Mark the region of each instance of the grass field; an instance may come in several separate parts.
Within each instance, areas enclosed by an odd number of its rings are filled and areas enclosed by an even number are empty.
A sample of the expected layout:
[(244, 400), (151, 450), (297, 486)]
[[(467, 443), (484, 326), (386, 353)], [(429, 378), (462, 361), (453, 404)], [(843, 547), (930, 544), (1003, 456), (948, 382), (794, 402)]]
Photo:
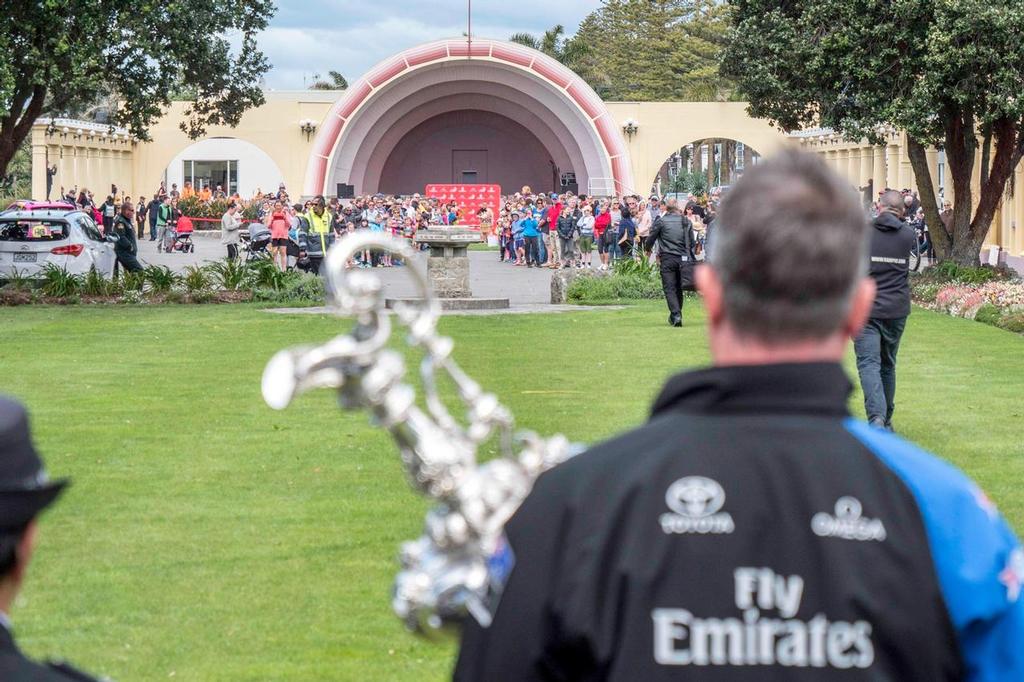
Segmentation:
[[(245, 306), (31, 307), (0, 309), (0, 389), (29, 403), (38, 443), (53, 475), (75, 480), (67, 495), (44, 518), (30, 581), (12, 616), (23, 647), (34, 655), (62, 655), (92, 671), (123, 680), (442, 680), (450, 669), (453, 647), (426, 644), (405, 633), (390, 611), (389, 595), (398, 544), (419, 534), (425, 504), (406, 486), (391, 442), (360, 414), (339, 414), (329, 392), (308, 393), (282, 414), (266, 409), (259, 395), (259, 377), (270, 354), (289, 344), (326, 340), (346, 325), (329, 317), (272, 315)], [(620, 311), (445, 318), (441, 329), (456, 339), (456, 357), (470, 374), (505, 400), (524, 427), (591, 442), (643, 421), (653, 395), (671, 372), (709, 360), (698, 307), (690, 306), (683, 331), (666, 327), (662, 305), (651, 303)], [(1018, 530), (1024, 530), (1024, 338), (980, 324), (915, 310), (902, 347), (897, 428), (954, 462), (980, 481)], [(860, 396), (853, 395), (850, 406), (861, 415)]]

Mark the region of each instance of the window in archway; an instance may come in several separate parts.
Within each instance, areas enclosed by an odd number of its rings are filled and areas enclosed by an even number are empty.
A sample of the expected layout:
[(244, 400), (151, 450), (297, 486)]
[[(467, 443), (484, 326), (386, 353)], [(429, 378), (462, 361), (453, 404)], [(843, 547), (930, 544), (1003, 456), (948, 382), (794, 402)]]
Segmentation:
[(197, 191), (205, 187), (215, 190), (219, 186), (229, 195), (233, 195), (237, 191), (238, 181), (238, 160), (191, 160), (187, 159), (183, 162), (183, 180), (190, 182)]
[(695, 141), (682, 147), (671, 155), (662, 165), (652, 185), (652, 192), (662, 195), (691, 195), (698, 196), (712, 193), (717, 189), (724, 188), (736, 182), (746, 169), (759, 162), (762, 156), (750, 146), (735, 140), (715, 138)]

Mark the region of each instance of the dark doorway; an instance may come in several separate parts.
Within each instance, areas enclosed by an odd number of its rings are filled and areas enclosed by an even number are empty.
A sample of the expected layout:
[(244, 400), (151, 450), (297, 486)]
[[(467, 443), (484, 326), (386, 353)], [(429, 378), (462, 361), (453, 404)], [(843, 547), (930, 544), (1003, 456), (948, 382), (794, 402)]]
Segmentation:
[(474, 183), (487, 183), (487, 150), (474, 149), (476, 150), (452, 149), (452, 182), (469, 184)]

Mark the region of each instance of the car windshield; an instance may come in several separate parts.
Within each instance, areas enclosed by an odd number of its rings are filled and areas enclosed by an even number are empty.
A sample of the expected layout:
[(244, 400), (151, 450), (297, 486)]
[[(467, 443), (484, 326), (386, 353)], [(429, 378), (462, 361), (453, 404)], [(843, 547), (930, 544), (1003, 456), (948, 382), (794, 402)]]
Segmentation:
[(12, 220), (0, 221), (0, 241), (34, 242), (41, 241), (55, 241), (66, 239), (69, 234), (68, 224), (62, 221), (50, 220), (42, 220), (22, 219), (20, 220)]

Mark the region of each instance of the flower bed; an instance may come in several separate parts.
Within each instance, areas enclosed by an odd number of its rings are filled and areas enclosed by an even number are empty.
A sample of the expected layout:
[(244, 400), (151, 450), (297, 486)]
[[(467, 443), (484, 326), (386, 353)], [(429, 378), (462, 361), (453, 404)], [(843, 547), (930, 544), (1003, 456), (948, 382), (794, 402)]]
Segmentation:
[(912, 298), (917, 305), (954, 316), (974, 320), (1019, 333), (1024, 333), (1024, 283), (1019, 278), (1013, 279), (1002, 276), (998, 278), (971, 277), (963, 279), (943, 277), (942, 272), (936, 273), (926, 271), (923, 275), (912, 277), (911, 286)]

